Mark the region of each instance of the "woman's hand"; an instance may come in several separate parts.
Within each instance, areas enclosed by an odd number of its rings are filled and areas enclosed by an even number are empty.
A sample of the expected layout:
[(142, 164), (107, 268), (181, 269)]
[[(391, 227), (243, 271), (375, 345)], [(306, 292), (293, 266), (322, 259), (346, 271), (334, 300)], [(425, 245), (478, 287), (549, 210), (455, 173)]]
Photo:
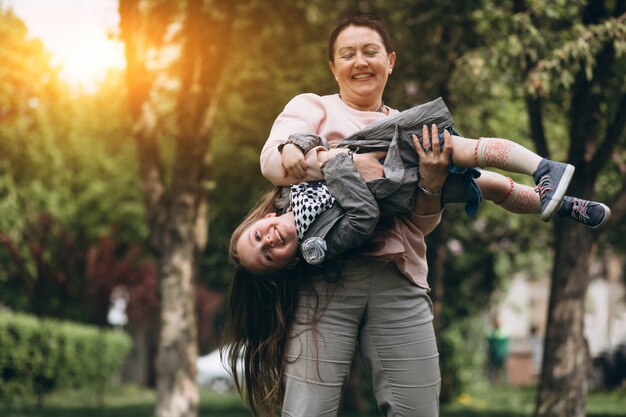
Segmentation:
[(419, 173), (420, 177), (419, 184), (424, 193), (435, 195), (439, 194), (447, 178), (450, 157), (452, 154), (452, 141), (450, 133), (446, 130), (444, 133), (444, 144), (441, 150), (437, 125), (432, 124), (432, 134), (431, 136), (427, 126), (423, 126), (423, 142), (421, 145), (416, 135), (412, 136), (414, 145), (419, 157)]
[(446, 130), (444, 133), (444, 143), (443, 150), (440, 149), (440, 145), (437, 125), (432, 125), (432, 137), (430, 136), (427, 125), (423, 127), (423, 143), (420, 143), (416, 135), (413, 135), (413, 142), (419, 157), (419, 180), (418, 184), (420, 188), (414, 212), (419, 215), (429, 215), (437, 213), (441, 210), (441, 191), (448, 175), (449, 166), (449, 162), (452, 152), (452, 140), (450, 135)]
[[(378, 152), (364, 153), (362, 154), (352, 153), (352, 157), (355, 167), (364, 181), (365, 182), (378, 178), (384, 177), (384, 169), (379, 159), (386, 157), (386, 152), (382, 151), (376, 151)], [(333, 148), (329, 150), (319, 150), (317, 158), (320, 166), (327, 161), (327, 160), (340, 153), (347, 153), (350, 151), (346, 148)]]
[(297, 179), (301, 179), (305, 177), (308, 166), (303, 153), (299, 147), (291, 143), (288, 143), (283, 147), (281, 155), (281, 163), (286, 177), (289, 175)]
[(386, 156), (386, 152), (380, 151), (375, 152), (361, 154), (353, 153), (353, 159), (355, 166), (362, 178), (366, 182), (378, 178), (384, 177), (384, 170), (380, 160)]

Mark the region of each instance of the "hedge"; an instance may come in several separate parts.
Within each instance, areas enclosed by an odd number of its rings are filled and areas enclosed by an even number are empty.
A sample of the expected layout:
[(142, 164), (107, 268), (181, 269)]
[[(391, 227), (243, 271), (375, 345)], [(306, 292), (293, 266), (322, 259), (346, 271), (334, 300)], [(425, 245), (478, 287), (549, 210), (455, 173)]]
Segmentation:
[(33, 316), (0, 312), (0, 399), (9, 401), (34, 396), (41, 402), (45, 394), (55, 389), (92, 387), (101, 392), (120, 366), (131, 347), (131, 338), (126, 334), (87, 325), (48, 319), (39, 319)]

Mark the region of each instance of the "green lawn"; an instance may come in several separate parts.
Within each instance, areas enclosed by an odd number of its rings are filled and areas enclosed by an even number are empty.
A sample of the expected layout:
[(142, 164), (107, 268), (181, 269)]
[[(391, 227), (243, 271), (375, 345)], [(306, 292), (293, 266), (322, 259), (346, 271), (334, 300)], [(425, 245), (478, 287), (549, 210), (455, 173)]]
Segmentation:
[[(97, 406), (94, 393), (84, 391), (73, 391), (54, 394), (47, 398), (42, 410), (38, 411), (31, 405), (14, 406), (10, 408), (0, 404), (0, 415), (4, 417), (151, 417), (154, 403), (154, 392), (136, 387), (117, 387), (109, 390), (104, 398), (104, 407)], [(534, 409), (534, 391), (530, 389), (519, 390), (500, 388), (485, 388), (482, 392), (460, 395), (456, 402), (442, 406), (441, 417), (531, 417)], [(200, 417), (251, 417), (236, 394), (221, 395), (202, 391), (200, 410)], [(610, 393), (595, 393), (588, 396), (587, 417), (626, 417), (626, 387), (622, 390)], [(373, 412), (363, 417), (373, 417), (378, 416), (377, 412)], [(342, 417), (357, 417), (345, 415)]]

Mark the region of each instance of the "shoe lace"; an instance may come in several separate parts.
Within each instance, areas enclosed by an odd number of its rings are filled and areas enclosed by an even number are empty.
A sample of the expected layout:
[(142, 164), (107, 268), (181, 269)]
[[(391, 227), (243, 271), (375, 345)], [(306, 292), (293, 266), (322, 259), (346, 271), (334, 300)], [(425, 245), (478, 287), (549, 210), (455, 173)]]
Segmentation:
[(589, 223), (591, 217), (587, 213), (590, 201), (575, 199), (572, 202), (572, 211), (571, 216), (575, 219), (580, 221), (584, 223)]
[(540, 194), (539, 195), (540, 199), (543, 199), (545, 195), (548, 191), (552, 190), (552, 186), (551, 177), (547, 175), (545, 175), (540, 178), (540, 180), (535, 188), (535, 192)]

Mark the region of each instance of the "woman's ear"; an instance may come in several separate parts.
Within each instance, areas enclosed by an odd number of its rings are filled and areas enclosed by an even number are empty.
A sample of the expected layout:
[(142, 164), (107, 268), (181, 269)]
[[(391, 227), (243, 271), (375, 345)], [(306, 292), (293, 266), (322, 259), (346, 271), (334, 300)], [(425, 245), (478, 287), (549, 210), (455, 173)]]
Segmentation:
[(333, 75), (336, 80), (338, 76), (337, 75), (335, 72), (335, 67), (333, 62), (331, 61), (329, 61), (328, 64), (330, 69), (333, 74)]
[(276, 215), (276, 213), (274, 212), (270, 212), (272, 213), (267, 213), (264, 217), (264, 218), (275, 217)]
[(391, 74), (394, 66), (395, 64), (396, 57), (396, 53), (394, 52), (392, 52), (388, 57), (389, 61), (388, 68), (389, 74)]

